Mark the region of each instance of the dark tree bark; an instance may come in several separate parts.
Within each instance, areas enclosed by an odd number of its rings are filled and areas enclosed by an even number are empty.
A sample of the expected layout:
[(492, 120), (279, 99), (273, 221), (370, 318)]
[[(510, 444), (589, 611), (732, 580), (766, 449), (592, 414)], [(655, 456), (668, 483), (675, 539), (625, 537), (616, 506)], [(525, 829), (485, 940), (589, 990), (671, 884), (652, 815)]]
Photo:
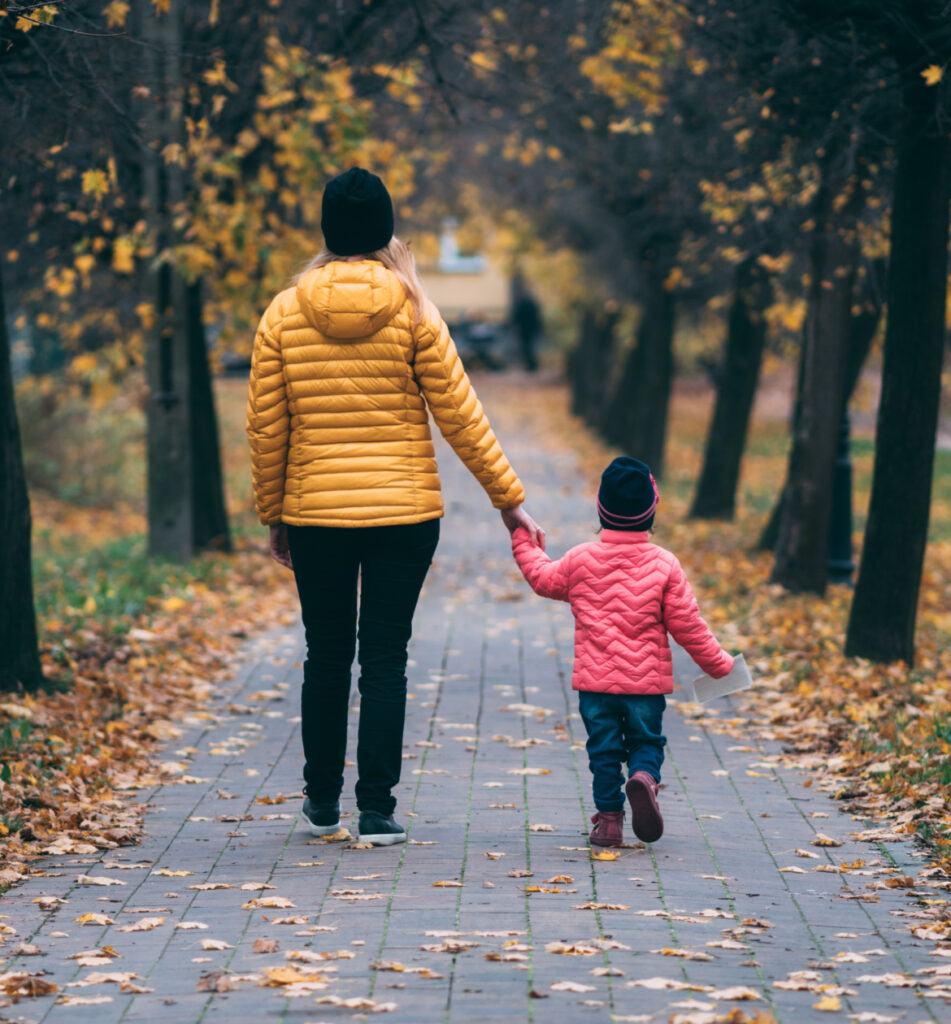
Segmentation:
[[(871, 500), (858, 579), (847, 632), (845, 653), (881, 662), (903, 660), (912, 664), (918, 594), (927, 538), (944, 343), (947, 278), (949, 159), (947, 138), (936, 117), (939, 89), (924, 85), (919, 67), (912, 66), (904, 93), (905, 118), (899, 142), (892, 209), (887, 319)], [(896, 524), (900, 524), (900, 543), (895, 536)]]
[(190, 368), (191, 430), (191, 448), (193, 519), (193, 541), (196, 549), (232, 550), (225, 500), (215, 396), (209, 364), (202, 306), (202, 283), (199, 278), (187, 288)]
[(782, 506), (774, 565), (771, 580), (792, 591), (824, 593), (828, 578), (828, 546), (835, 460), (845, 382), (857, 248), (854, 221), (854, 201), (847, 202), (845, 212), (836, 211), (833, 191), (827, 181), (821, 188), (817, 204), (817, 224), (810, 254), (811, 276), (808, 318), (804, 352), (801, 400), (789, 465), (789, 477)]
[(177, 223), (187, 206), (188, 198), (184, 169), (177, 161), (166, 161), (161, 152), (167, 146), (184, 144), (184, 83), (182, 69), (182, 23), (184, 6), (180, 0), (172, 0), (165, 14), (142, 8), (142, 38), (149, 44), (143, 51), (150, 94), (144, 101), (143, 134), (145, 138), (143, 176), (150, 225), (158, 256), (150, 276), (156, 307), (156, 324), (146, 352), (146, 371), (149, 389), (147, 455), (149, 549), (152, 554), (183, 561), (205, 547), (230, 550), (215, 406), (203, 325), (200, 282), (189, 283), (175, 263), (172, 253), (181, 233)]
[(765, 315), (772, 291), (769, 275), (754, 259), (747, 259), (737, 267), (734, 298), (729, 316), (724, 358), (719, 373), (715, 407), (707, 438), (703, 466), (690, 514), (691, 518), (730, 519), (734, 517), (736, 493), (752, 408), (758, 384), (767, 330)]
[(15, 404), (9, 339), (7, 331), (2, 285), (0, 280), (0, 690), (37, 687), (43, 679), (39, 656), (32, 583), (31, 546), (31, 517), (28, 491), (23, 466), (20, 436)]
[(583, 417), (586, 404), (586, 376), (584, 365), (586, 354), (590, 348), (594, 325), (595, 311), (592, 306), (584, 305), (581, 309), (578, 321), (578, 335), (575, 344), (568, 352), (565, 364), (565, 371), (569, 386), (571, 414)]
[(662, 476), (664, 451), (673, 374), (673, 342), (676, 312), (676, 304), (673, 294), (663, 286), (664, 275), (655, 264), (649, 269), (644, 307), (635, 345), (627, 356), (616, 388), (608, 404), (602, 424), (602, 432), (608, 442), (623, 448), (630, 454), (647, 462), (658, 479)]
[(616, 328), (620, 313), (612, 304), (601, 308), (586, 306), (581, 312), (578, 342), (572, 351), (568, 370), (570, 379), (572, 399), (572, 413), (581, 417), (592, 426), (596, 426), (600, 419), (605, 397), (609, 388), (615, 353)]
[[(883, 308), (886, 260), (880, 258), (872, 261), (864, 278), (862, 290), (863, 297), (858, 312), (851, 317), (842, 409), (844, 413), (852, 399), (877, 331)], [(757, 544), (757, 551), (775, 550), (779, 534), (779, 527), (789, 480), (789, 466), (788, 461), (786, 476)], [(791, 428), (791, 432), (795, 434), (802, 398), (803, 363), (800, 357)]]
[[(787, 460), (784, 481), (776, 496), (770, 515), (757, 542), (756, 551), (775, 551), (779, 535), (779, 529), (789, 485), (791, 452)], [(806, 339), (804, 332), (799, 353), (795, 392), (790, 420), (790, 435), (795, 437), (802, 402), (804, 363)]]
[(843, 400), (843, 407), (847, 408), (853, 396), (876, 335), (882, 315), (885, 296), (886, 278), (886, 262), (884, 258), (876, 258), (867, 268), (861, 284), (858, 308), (851, 320)]

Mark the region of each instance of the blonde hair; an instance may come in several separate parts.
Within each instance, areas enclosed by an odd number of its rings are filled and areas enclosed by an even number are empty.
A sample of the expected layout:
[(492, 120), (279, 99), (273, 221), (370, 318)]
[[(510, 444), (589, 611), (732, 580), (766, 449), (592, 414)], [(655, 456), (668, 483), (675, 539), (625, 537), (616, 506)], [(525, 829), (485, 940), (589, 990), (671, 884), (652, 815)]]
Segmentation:
[[(421, 321), (426, 300), (424, 289), (416, 268), (415, 259), (408, 244), (394, 235), (386, 246), (373, 252), (366, 254), (364, 258), (378, 261), (395, 275), (401, 283), (413, 307), (413, 325), (418, 326)], [(295, 282), (306, 273), (335, 261), (345, 261), (351, 258), (337, 255), (325, 248), (320, 251), (294, 279)]]

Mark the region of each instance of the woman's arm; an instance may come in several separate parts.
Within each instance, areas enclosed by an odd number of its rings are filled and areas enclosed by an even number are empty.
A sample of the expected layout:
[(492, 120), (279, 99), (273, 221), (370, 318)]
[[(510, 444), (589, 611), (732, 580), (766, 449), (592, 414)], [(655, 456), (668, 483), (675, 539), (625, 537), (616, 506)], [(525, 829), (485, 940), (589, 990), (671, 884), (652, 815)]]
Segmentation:
[(281, 523), (289, 431), (289, 417), (282, 356), (276, 335), (279, 330), (280, 316), (272, 303), (262, 318), (255, 337), (247, 403), (247, 433), (251, 447), (252, 479), (256, 510), (262, 523), (271, 526)]
[(535, 544), (528, 530), (520, 528), (513, 533), (512, 542), (514, 556), (525, 578), (535, 592), (541, 596), (564, 601), (569, 600), (569, 576), (568, 555), (554, 562), (540, 547)]
[(473, 475), (479, 480), (495, 507), (500, 510), (514, 510), (524, 502), (524, 489), (501, 448), (462, 364), (444, 321), (430, 303), (415, 334), (416, 347), (414, 373), (422, 394), (441, 433)]
[(716, 679), (728, 674), (733, 666), (733, 657), (722, 648), (702, 616), (695, 596), (688, 580), (678, 560), (674, 558), (663, 596), (663, 615), (666, 628), (674, 638), (706, 673)]

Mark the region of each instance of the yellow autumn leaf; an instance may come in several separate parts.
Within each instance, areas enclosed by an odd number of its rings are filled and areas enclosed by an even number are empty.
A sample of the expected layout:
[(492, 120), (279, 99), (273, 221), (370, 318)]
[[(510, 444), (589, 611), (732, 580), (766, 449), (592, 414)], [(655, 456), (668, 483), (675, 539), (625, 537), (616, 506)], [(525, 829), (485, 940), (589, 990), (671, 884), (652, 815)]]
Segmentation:
[(940, 65), (932, 64), (922, 70), (921, 75), (925, 82), (926, 86), (934, 86), (938, 84), (943, 80), (944, 70)]
[(102, 13), (106, 21), (107, 26), (111, 29), (116, 29), (124, 27), (130, 8), (130, 3), (126, 0), (111, 0), (103, 9)]
[(599, 861), (614, 861), (618, 859), (620, 855), (620, 851), (606, 849), (602, 850), (591, 850), (591, 859)]
[(817, 1002), (813, 1004), (813, 1009), (828, 1012), (837, 1012), (841, 1010), (842, 1005), (839, 997), (832, 995), (827, 995), (821, 997)]
[(85, 194), (90, 194), (96, 197), (97, 199), (109, 192), (109, 181), (106, 171), (99, 169), (90, 169), (83, 172), (81, 182), (82, 192)]

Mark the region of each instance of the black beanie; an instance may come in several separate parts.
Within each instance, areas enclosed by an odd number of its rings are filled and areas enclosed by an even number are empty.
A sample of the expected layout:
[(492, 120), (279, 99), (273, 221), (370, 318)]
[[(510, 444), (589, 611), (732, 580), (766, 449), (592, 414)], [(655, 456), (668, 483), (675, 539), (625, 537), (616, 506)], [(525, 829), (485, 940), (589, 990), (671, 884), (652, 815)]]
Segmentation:
[(354, 167), (331, 179), (325, 187), (323, 195), (321, 227), (327, 249), (335, 255), (346, 256), (369, 254), (387, 245), (394, 235), (394, 214), (391, 198), (383, 182), (378, 176), (358, 167)]
[(644, 531), (652, 528), (659, 495), (649, 466), (641, 460), (627, 456), (621, 456), (614, 459), (602, 474), (598, 497), (598, 508), (600, 523), (603, 528), (613, 530)]

